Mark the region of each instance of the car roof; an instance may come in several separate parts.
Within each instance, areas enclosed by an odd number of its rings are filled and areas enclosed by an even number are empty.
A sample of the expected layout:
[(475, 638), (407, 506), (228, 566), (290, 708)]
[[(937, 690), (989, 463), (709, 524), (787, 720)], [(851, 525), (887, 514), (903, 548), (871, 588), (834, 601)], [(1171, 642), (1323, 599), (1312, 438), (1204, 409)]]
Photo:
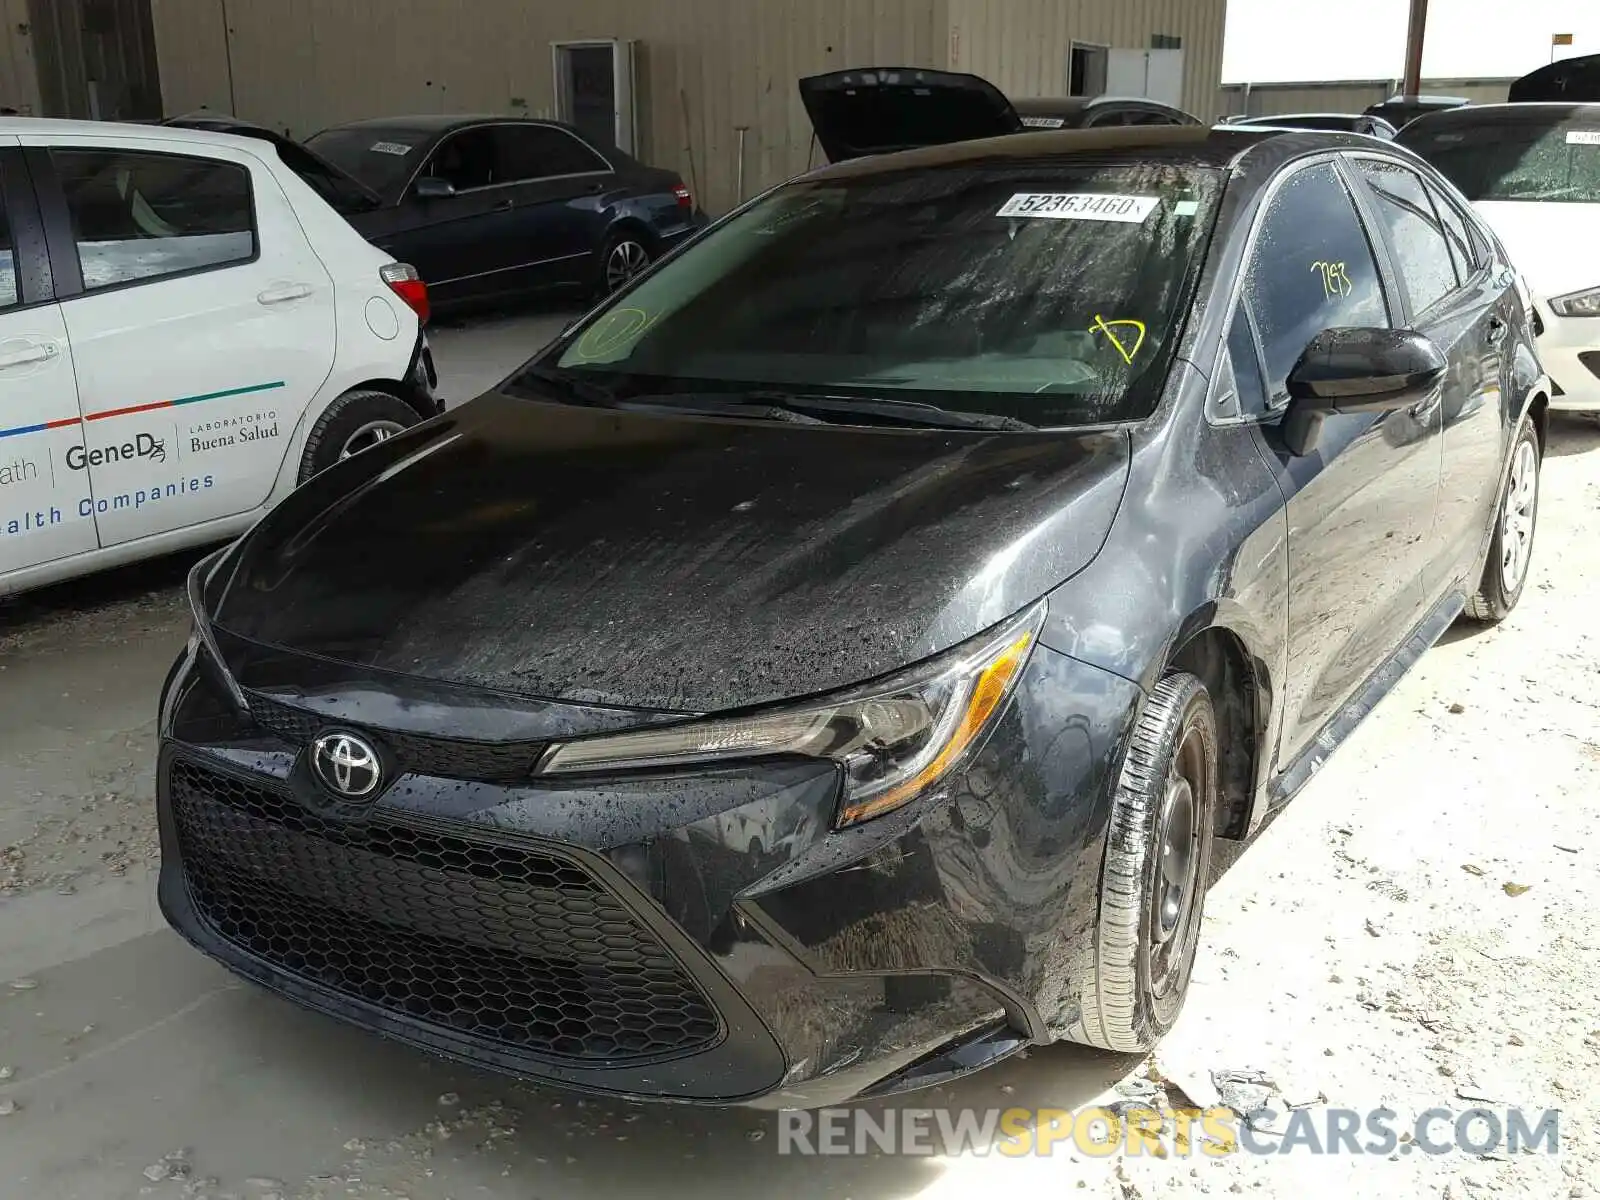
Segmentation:
[(855, 178), (919, 168), (939, 169), (998, 162), (1009, 159), (1069, 165), (1074, 159), (1085, 158), (1096, 161), (1160, 162), (1203, 167), (1230, 168), (1254, 148), (1271, 143), (1288, 156), (1340, 149), (1371, 151), (1375, 139), (1341, 131), (1286, 130), (1222, 125), (1217, 126), (1124, 126), (1074, 130), (1025, 132), (857, 158), (824, 167), (804, 177), (817, 180)]
[(210, 142), (221, 146), (258, 151), (262, 142), (258, 138), (185, 126), (171, 126), (131, 122), (112, 122), (29, 117), (0, 117), (0, 135), (27, 136), (97, 136), (111, 135), (177, 143)]
[(1241, 116), (1233, 119), (1236, 124), (1267, 124), (1276, 121), (1302, 120), (1307, 118), (1354, 120), (1369, 119), (1370, 114), (1328, 111), (1307, 111), (1303, 112), (1261, 115)]
[(1444, 110), (1426, 114), (1407, 126), (1408, 130), (1415, 126), (1428, 128), (1475, 123), (1498, 124), (1545, 123), (1568, 117), (1600, 118), (1600, 103), (1548, 101), (1544, 102), (1523, 102), (1474, 105)]
[(1144, 97), (1108, 95), (1099, 95), (1092, 97), (1075, 96), (1071, 97), (1010, 97), (1013, 107), (1020, 113), (1065, 112), (1076, 112), (1091, 107), (1113, 104), (1125, 104), (1166, 109), (1172, 106)]
[(369, 118), (330, 126), (329, 129), (409, 130), (427, 134), (440, 134), (469, 126), (492, 123), (530, 123), (557, 125), (561, 123), (538, 118), (486, 113), (482, 114), (419, 114)]

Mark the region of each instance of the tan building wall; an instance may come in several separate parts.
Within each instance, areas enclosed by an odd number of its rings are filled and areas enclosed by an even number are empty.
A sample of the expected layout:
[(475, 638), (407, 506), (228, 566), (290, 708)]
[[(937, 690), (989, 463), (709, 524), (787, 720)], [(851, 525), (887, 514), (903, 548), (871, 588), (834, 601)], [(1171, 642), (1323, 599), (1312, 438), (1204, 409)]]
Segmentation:
[(228, 5), (233, 35), (224, 43), (217, 0), (153, 0), (163, 88), (169, 114), (208, 106), (305, 136), (329, 124), (378, 115), (417, 112), (497, 112), (553, 115), (551, 41), (614, 37), (638, 40), (640, 157), (682, 171), (711, 211), (725, 211), (738, 199), (738, 126), (746, 126), (745, 195), (798, 174), (817, 160), (795, 81), (803, 75), (841, 68), (880, 65), (951, 67), (985, 74), (1016, 95), (1065, 94), (1069, 48), (1073, 38), (1124, 48), (1148, 48), (1153, 32), (1181, 36), (1185, 53), (1186, 96), (1203, 109), (1216, 107), (1226, 0), (698, 0), (382, 0), (384, 20), (374, 20), (374, 0), (234, 0)]
[(373, 116), (421, 112), (487, 112), (553, 116), (552, 40), (621, 38), (638, 40), (639, 157), (680, 170), (714, 211), (736, 201), (738, 126), (746, 126), (746, 194), (806, 169), (812, 137), (794, 82), (802, 74), (876, 63), (938, 66), (946, 60), (947, 0), (538, 0), (477, 0), (469, 5), (442, 0), (386, 0), (382, 23), (362, 0), (289, 0), (230, 4), (232, 95), (214, 0), (157, 0), (156, 25), (169, 112), (206, 106), (306, 136), (329, 124)]
[[(1230, 85), (1223, 88), (1220, 115), (1270, 115), (1319, 112), (1358, 112), (1397, 93), (1399, 89), (1394, 80), (1316, 84), (1288, 84)], [(1504, 103), (1511, 80), (1430, 80), (1422, 82), (1422, 94), (1460, 97), (1476, 103)]]
[(954, 68), (988, 77), (1007, 94), (1017, 96), (1062, 96), (1068, 94), (1068, 62), (1073, 41), (1114, 49), (1150, 49), (1153, 35), (1163, 34), (1179, 38), (1184, 55), (1183, 108), (1209, 121), (1215, 114), (1221, 70), (1226, 6), (1223, 0), (1088, 0), (950, 0)]
[(36, 114), (40, 109), (39, 82), (34, 55), (29, 0), (0, 0), (0, 79), (0, 106), (13, 108), (23, 115)]
[[(795, 83), (799, 76), (873, 64), (974, 70), (1016, 96), (1065, 95), (1073, 41), (1120, 49), (1149, 49), (1153, 34), (1181, 38), (1184, 55), (1183, 103), (1206, 118), (1218, 111), (1225, 0), (226, 0), (150, 0), (162, 103), (167, 116), (204, 109), (235, 114), (304, 136), (328, 125), (365, 117), (421, 112), (491, 112), (553, 116), (552, 41), (618, 38), (638, 40), (638, 154), (684, 173), (711, 211), (724, 211), (737, 201), (739, 126), (746, 126), (744, 195), (791, 177), (819, 160)], [(0, 0), (0, 104), (41, 113), (38, 31), (29, 27), (30, 0)], [(32, 0), (56, 10), (60, 0)]]

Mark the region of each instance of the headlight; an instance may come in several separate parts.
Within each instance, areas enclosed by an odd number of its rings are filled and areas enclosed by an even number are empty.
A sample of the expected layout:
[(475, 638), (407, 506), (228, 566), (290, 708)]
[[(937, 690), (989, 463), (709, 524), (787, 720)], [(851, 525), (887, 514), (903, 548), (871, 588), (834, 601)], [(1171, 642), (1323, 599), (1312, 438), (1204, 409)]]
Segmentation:
[(214, 573), (232, 549), (231, 545), (204, 558), (190, 570), (187, 580), (187, 593), (192, 622), (190, 641), (192, 652), (196, 652), (202, 666), (224, 690), (241, 711), (248, 711), (248, 702), (243, 692), (227, 670), (215, 641), (205, 601), (206, 589)]
[(1550, 308), (1558, 315), (1564, 317), (1600, 317), (1600, 287), (1596, 287), (1555, 298), (1549, 301)]
[(779, 755), (796, 755), (835, 761), (844, 773), (844, 793), (837, 823), (847, 826), (883, 814), (903, 805), (945, 776), (983, 734), (1012, 691), (1033, 648), (1046, 609), (1042, 603), (998, 629), (911, 671), (802, 706), (556, 744), (543, 755), (537, 770), (544, 775), (668, 767)]

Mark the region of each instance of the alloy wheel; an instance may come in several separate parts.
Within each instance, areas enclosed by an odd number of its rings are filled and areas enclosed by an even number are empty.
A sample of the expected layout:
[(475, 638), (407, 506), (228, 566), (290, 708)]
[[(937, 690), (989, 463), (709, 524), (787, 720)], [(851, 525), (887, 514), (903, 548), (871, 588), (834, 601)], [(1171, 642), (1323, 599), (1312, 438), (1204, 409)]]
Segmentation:
[(1514, 456), (1501, 516), (1501, 581), (1503, 592), (1512, 597), (1522, 585), (1530, 561), (1538, 499), (1538, 460), (1536, 451), (1531, 441), (1523, 440), (1518, 445)]
[(375, 420), (363, 424), (346, 439), (339, 453), (340, 460), (344, 460), (361, 451), (367, 449), (403, 432), (405, 428), (402, 424), (391, 420)]
[(617, 243), (611, 250), (607, 258), (605, 268), (605, 279), (608, 290), (614, 292), (630, 281), (650, 264), (650, 257), (646, 248), (637, 240), (627, 239)]

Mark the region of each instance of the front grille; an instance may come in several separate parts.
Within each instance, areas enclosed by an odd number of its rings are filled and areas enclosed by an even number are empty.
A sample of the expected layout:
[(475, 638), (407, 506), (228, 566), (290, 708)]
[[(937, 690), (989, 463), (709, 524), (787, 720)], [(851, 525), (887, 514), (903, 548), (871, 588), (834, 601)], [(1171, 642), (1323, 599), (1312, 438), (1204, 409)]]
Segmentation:
[(530, 778), (538, 758), (545, 748), (543, 743), (516, 742), (492, 743), (449, 739), (342, 724), (252, 693), (248, 698), (251, 716), (256, 724), (297, 747), (307, 744), (319, 731), (334, 725), (354, 729), (388, 746), (403, 771), (446, 778), (498, 783), (524, 782)]
[(701, 991), (657, 939), (586, 868), (555, 854), (462, 838), (380, 819), (354, 826), (322, 819), (286, 795), (178, 759), (170, 768), (168, 795), (188, 887), (199, 916), (221, 937), (278, 969), (436, 1026), (546, 1057), (587, 1062), (655, 1058), (703, 1049), (719, 1036), (719, 1020)]

